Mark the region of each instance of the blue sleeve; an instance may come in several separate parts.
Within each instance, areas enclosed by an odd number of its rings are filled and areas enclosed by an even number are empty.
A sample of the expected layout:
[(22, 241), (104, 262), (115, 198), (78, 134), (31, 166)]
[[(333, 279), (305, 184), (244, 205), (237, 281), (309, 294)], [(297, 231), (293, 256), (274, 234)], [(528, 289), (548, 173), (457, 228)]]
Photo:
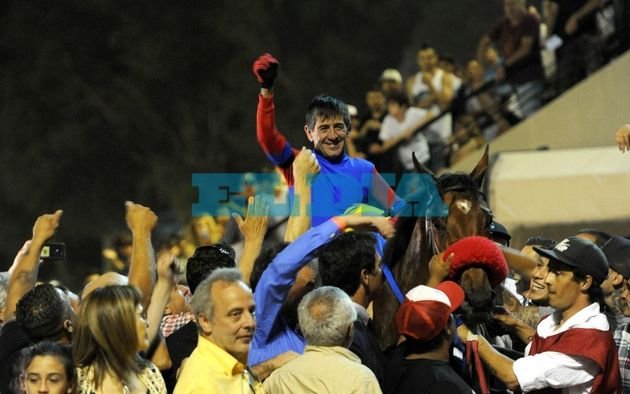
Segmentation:
[(255, 334), (256, 343), (261, 344), (266, 342), (276, 321), (280, 314), (283, 304), (299, 270), (314, 258), (314, 253), (317, 249), (326, 244), (340, 231), (338, 226), (333, 220), (329, 220), (324, 223), (307, 231), (277, 255), (263, 273), (256, 287), (256, 291), (254, 295), (256, 306), (257, 326)]

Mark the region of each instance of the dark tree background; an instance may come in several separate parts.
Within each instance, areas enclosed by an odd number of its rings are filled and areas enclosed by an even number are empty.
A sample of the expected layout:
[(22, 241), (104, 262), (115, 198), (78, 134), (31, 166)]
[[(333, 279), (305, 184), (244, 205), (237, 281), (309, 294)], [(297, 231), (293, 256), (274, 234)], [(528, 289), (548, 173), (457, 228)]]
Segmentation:
[(252, 61), (261, 53), (271, 51), (281, 62), (276, 94), (279, 126), (295, 146), (308, 143), (302, 132), (304, 109), (314, 95), (326, 92), (362, 107), (365, 91), (385, 68), (398, 67), (405, 76), (415, 71), (415, 53), (420, 44), (429, 41), (461, 62), (472, 56), (478, 39), (501, 12), (500, 1), (484, 2), (469, 0), (321, 0), (312, 2), (281, 0), (179, 1), (62, 0), (53, 2), (13, 0), (0, 5), (0, 208), (0, 269), (6, 269), (23, 241), (30, 237), (32, 224), (39, 214), (64, 208), (61, 230), (55, 239), (67, 242), (68, 260), (43, 269), (45, 274), (58, 276), (73, 284), (92, 267), (99, 267), (101, 236), (124, 227), (124, 200), (133, 200), (152, 207), (160, 215), (162, 225), (188, 222), (195, 194), (191, 184), (191, 173), (258, 171), (268, 163), (255, 142), (255, 115), (258, 87), (250, 71)]

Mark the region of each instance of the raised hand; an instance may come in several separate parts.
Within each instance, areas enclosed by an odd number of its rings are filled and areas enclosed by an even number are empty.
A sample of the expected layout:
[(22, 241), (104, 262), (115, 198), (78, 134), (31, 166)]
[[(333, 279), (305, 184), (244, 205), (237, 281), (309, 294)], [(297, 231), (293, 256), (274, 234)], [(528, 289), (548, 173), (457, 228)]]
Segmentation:
[(253, 72), (257, 80), (262, 88), (268, 89), (272, 88), (276, 77), (279, 63), (271, 54), (265, 53), (256, 59), (253, 64)]
[(385, 238), (392, 238), (395, 234), (395, 228), (390, 218), (379, 216), (368, 216), (351, 215), (339, 217), (345, 222), (346, 226), (352, 228), (357, 231), (375, 231), (380, 233)]
[(615, 136), (615, 142), (618, 146), (619, 150), (624, 153), (630, 150), (630, 123), (622, 126), (616, 131)]
[(33, 227), (33, 237), (31, 241), (27, 241), (17, 255), (15, 259), (14, 264), (11, 268), (12, 271), (7, 290), (6, 300), (4, 312), (4, 322), (8, 321), (14, 318), (17, 303), (28, 291), (34, 287), (37, 279), (39, 264), (41, 250), (45, 242), (53, 236), (58, 227), (63, 212), (59, 210), (52, 214), (45, 214), (38, 217)]
[(249, 240), (264, 239), (268, 224), (270, 205), (263, 199), (261, 195), (256, 195), (255, 197), (251, 196), (248, 199), (248, 205), (246, 215), (244, 220), (238, 213), (233, 213), (232, 215), (236, 222), (241, 233), (246, 241)]
[(164, 279), (170, 282), (175, 283), (176, 270), (174, 265), (175, 263), (175, 256), (168, 252), (160, 255), (157, 261), (157, 271), (158, 279)]
[(293, 165), (293, 170), (294, 178), (306, 181), (312, 181), (315, 174), (318, 174), (320, 171), (320, 167), (315, 154), (309, 149), (302, 147), (302, 149), (297, 155), (294, 160)]
[(39, 216), (34, 225), (33, 230), (33, 242), (40, 245), (44, 243), (53, 236), (57, 228), (58, 228), (63, 211), (58, 209), (54, 214), (46, 214)]
[(428, 285), (434, 287), (442, 281), (449, 276), (451, 263), (454, 255), (452, 252), (447, 258), (445, 262), (444, 257), (444, 253), (439, 253), (432, 257), (429, 263), (429, 273), (430, 273)]
[(155, 213), (149, 208), (129, 201), (125, 201), (126, 211), (126, 220), (128, 228), (133, 232), (140, 231), (151, 232), (155, 226), (158, 219)]

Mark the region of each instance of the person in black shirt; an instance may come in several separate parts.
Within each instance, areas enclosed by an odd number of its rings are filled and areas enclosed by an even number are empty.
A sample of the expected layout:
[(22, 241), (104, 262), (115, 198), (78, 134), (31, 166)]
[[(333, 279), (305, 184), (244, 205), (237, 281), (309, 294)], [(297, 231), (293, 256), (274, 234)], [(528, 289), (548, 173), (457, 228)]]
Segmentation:
[(449, 353), (456, 330), (453, 317), (450, 313), (459, 307), (465, 297), (463, 291), (456, 283), (447, 281), (439, 284), (437, 289), (422, 285), (416, 287), (407, 293), (407, 299), (401, 306), (395, 317), (398, 332), (405, 340), (388, 354), (384, 392), (388, 394), (403, 393), (472, 393), (473, 391), (449, 364)]
[(361, 362), (373, 372), (382, 388), (384, 378), (384, 369), (385, 359), (374, 334), (371, 328), (371, 322), (366, 309), (379, 290), (383, 282), (383, 276), (380, 266), (380, 258), (376, 251), (376, 238), (370, 233), (352, 231), (341, 234), (323, 248), (319, 257), (319, 268), (322, 285), (338, 287), (351, 297), (357, 313), (357, 319), (354, 323), (354, 333), (352, 342), (349, 349), (360, 357)]
[(556, 50), (556, 81), (558, 93), (563, 92), (599, 68), (602, 64), (601, 41), (596, 22), (596, 12), (600, 6), (601, 0), (544, 0), (543, 5), (543, 18), (551, 35), (555, 35), (562, 40), (562, 45)]

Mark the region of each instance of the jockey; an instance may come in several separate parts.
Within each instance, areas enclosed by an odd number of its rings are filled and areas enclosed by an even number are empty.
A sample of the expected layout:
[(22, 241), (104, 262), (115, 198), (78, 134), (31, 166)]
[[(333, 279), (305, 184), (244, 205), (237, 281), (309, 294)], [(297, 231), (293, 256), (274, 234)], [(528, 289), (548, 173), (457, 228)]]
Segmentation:
[[(320, 224), (333, 216), (342, 214), (346, 208), (355, 203), (368, 203), (377, 204), (390, 213), (395, 212), (404, 205), (404, 201), (400, 199), (377, 171), (372, 163), (365, 160), (348, 156), (346, 152), (346, 140), (351, 128), (350, 118), (347, 105), (336, 97), (322, 95), (314, 98), (308, 107), (304, 129), (306, 136), (313, 144), (316, 157), (321, 171), (312, 184), (312, 227)], [(271, 54), (264, 54), (253, 63), (253, 72), (261, 87), (257, 112), (257, 141), (271, 162), (280, 169), (290, 188), (290, 197), (293, 193), (293, 174), (292, 169), (293, 161), (299, 151), (293, 148), (282, 133), (275, 126), (275, 110), (272, 87), (278, 71), (278, 62)]]

